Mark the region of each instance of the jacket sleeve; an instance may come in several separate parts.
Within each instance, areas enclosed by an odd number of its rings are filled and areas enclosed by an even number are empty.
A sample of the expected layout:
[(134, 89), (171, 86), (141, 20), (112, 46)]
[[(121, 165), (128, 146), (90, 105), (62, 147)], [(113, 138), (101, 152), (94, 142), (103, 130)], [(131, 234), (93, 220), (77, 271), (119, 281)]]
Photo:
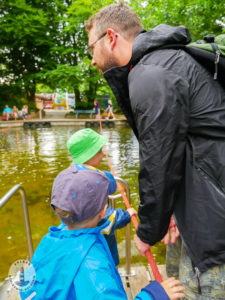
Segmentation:
[(129, 90), (132, 108), (134, 115), (139, 138), (139, 148), (140, 164), (139, 183), (140, 203), (138, 211), (140, 222), (137, 233), (141, 240), (152, 245), (161, 240), (167, 231), (171, 215), (172, 215), (177, 193), (182, 186), (182, 178), (184, 167), (186, 135), (188, 124), (188, 83), (182, 78), (170, 71), (159, 66), (151, 65), (137, 65), (131, 72), (129, 79)]
[(103, 173), (107, 176), (110, 181), (109, 186), (109, 194), (114, 194), (116, 192), (117, 188), (117, 184), (115, 179), (112, 173), (107, 171), (103, 171)]
[(120, 209), (115, 209), (116, 213), (116, 218), (114, 227), (116, 228), (114, 229), (119, 229), (124, 227), (125, 226), (129, 223), (131, 219), (130, 215), (126, 210)]
[(125, 226), (129, 223), (131, 218), (130, 219), (130, 215), (126, 210), (120, 209), (115, 209), (115, 210), (110, 206), (108, 206), (106, 212), (105, 216), (104, 217), (98, 224), (98, 226), (103, 224), (110, 219), (114, 212), (116, 212), (113, 222), (113, 226), (110, 231), (110, 234), (114, 234), (114, 231), (117, 229), (119, 229)]

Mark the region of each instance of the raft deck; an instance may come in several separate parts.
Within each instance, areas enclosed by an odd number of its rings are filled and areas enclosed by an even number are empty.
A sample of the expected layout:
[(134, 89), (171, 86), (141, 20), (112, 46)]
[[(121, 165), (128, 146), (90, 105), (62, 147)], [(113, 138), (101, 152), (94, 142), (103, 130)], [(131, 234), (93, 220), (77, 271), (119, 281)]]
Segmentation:
[[(131, 274), (133, 273), (136, 275), (127, 277), (122, 275), (121, 277), (123, 284), (125, 290), (127, 294), (128, 300), (134, 299), (136, 295), (140, 292), (142, 288), (146, 286), (151, 280), (155, 280), (151, 269), (148, 265), (147, 267), (143, 266), (135, 266), (131, 268)], [(158, 268), (163, 280), (167, 279), (166, 269), (166, 265), (158, 265)], [(124, 268), (119, 268), (118, 270), (120, 274), (121, 274), (125, 273)]]

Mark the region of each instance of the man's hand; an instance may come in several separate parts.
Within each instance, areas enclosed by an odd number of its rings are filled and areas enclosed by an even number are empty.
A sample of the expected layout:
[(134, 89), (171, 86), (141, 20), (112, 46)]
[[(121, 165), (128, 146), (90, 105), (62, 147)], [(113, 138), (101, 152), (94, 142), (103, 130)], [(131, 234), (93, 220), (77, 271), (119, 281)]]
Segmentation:
[(172, 277), (162, 282), (161, 284), (171, 300), (180, 299), (178, 298), (183, 298), (185, 297), (184, 293), (181, 293), (184, 291), (184, 287), (182, 286), (180, 281), (175, 279), (176, 278)]
[(172, 215), (168, 231), (167, 233), (161, 241), (166, 245), (168, 245), (171, 240), (172, 245), (173, 244), (175, 244), (176, 240), (180, 235), (179, 231), (174, 220), (173, 216)]
[(145, 253), (148, 249), (149, 251), (150, 245), (141, 241), (140, 239), (136, 234), (134, 237), (134, 242), (137, 248), (142, 256), (146, 256), (147, 255)]
[(130, 217), (134, 215), (138, 216), (137, 215), (137, 212), (134, 208), (130, 207), (132, 208), (128, 208), (127, 211), (130, 215)]

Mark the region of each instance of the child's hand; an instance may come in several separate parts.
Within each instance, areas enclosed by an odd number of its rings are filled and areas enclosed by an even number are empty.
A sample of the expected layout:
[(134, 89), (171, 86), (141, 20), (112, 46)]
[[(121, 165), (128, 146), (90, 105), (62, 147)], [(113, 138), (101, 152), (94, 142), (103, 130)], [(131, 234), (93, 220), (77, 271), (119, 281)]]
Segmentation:
[(161, 284), (165, 290), (171, 300), (180, 299), (178, 298), (183, 298), (185, 297), (184, 293), (181, 293), (184, 291), (184, 287), (182, 286), (180, 281), (175, 279), (176, 278), (172, 277), (162, 282)]
[(137, 215), (137, 211), (133, 208), (128, 208), (127, 211), (130, 215), (130, 216)]

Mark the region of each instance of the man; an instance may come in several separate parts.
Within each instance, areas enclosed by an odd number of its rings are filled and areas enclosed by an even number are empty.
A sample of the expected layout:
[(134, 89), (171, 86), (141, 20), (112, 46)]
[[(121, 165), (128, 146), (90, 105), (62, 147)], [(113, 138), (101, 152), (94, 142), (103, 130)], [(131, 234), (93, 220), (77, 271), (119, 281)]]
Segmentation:
[(166, 233), (170, 222), (173, 213), (181, 235), (183, 244), (181, 253), (180, 274), (180, 279), (185, 287), (187, 299), (225, 299), (225, 179), (225, 92), (218, 82), (214, 81), (211, 75), (183, 50), (165, 49), (160, 48), (169, 44), (186, 44), (190, 42), (190, 36), (188, 30), (183, 26), (175, 27), (160, 25), (148, 32), (144, 31), (137, 15), (128, 6), (112, 4), (102, 9), (90, 18), (86, 23), (86, 29), (89, 34), (89, 48), (92, 53), (92, 65), (97, 67), (103, 74), (115, 95), (118, 103), (126, 116), (139, 142), (140, 168), (139, 180), (140, 196), (139, 214), (140, 222), (137, 232), (136, 243), (142, 255), (150, 245), (152, 245), (161, 240)]

